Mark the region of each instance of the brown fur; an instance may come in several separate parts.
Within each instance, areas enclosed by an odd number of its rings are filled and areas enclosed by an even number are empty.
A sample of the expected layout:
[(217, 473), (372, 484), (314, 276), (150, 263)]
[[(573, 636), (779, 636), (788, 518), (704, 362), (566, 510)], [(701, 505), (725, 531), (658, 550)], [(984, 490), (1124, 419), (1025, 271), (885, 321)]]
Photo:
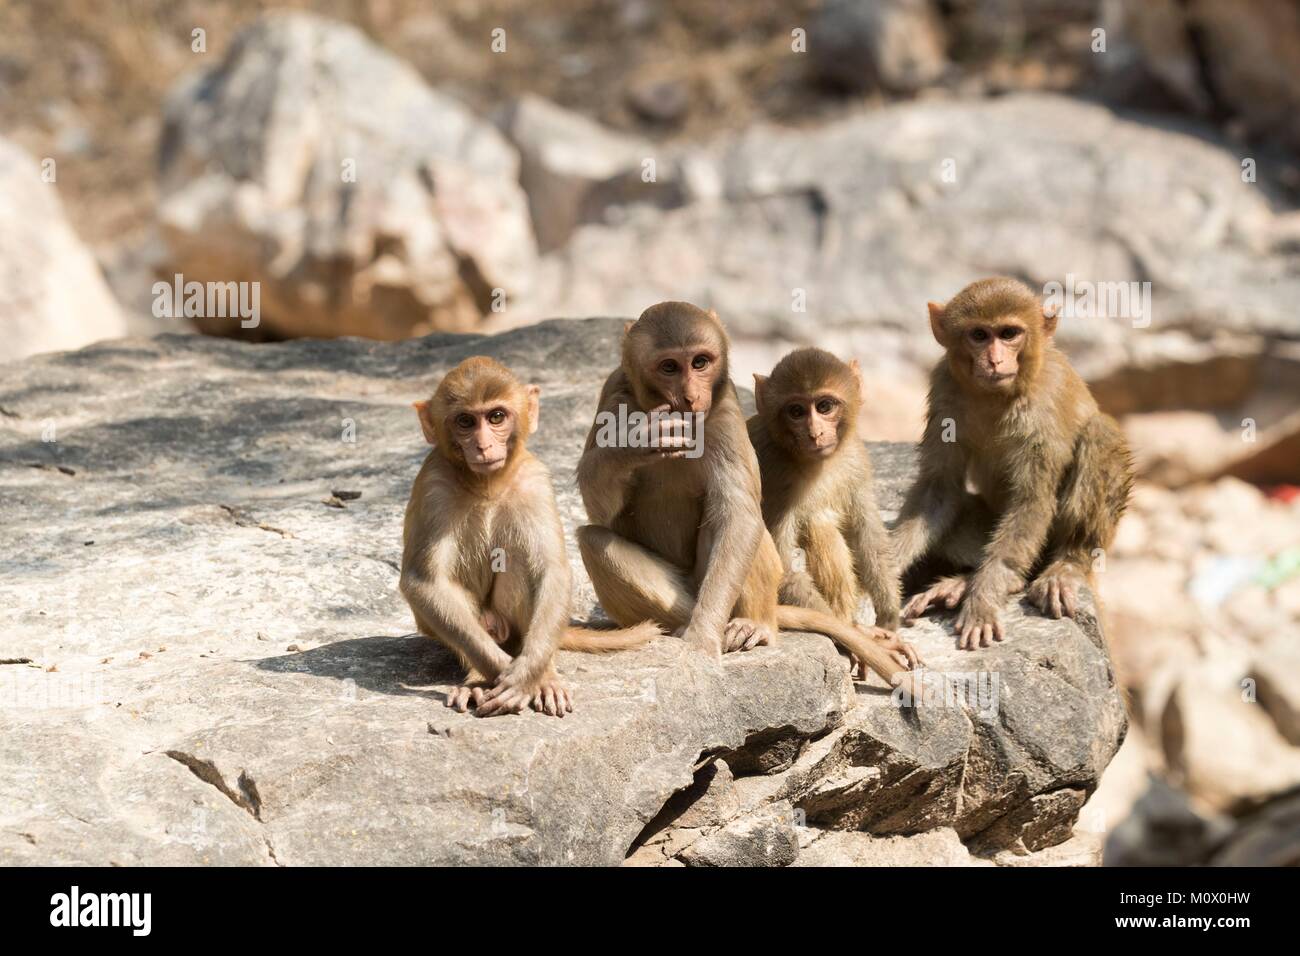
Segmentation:
[[(971, 284), (946, 306), (930, 305), (932, 329), (947, 353), (932, 373), (927, 425), (920, 447), (920, 473), (907, 498), (893, 536), (899, 563), (904, 572), (929, 553), (972, 572), (943, 579), (908, 603), (903, 618), (914, 618), (935, 602), (961, 607), (957, 621), (961, 647), (985, 646), (1003, 636), (999, 609), (1007, 596), (1029, 584), (1028, 598), (1055, 617), (1075, 614), (1079, 588), (1089, 579), (1094, 550), (1108, 548), (1132, 487), (1132, 459), (1115, 420), (1101, 413), (1086, 386), (1051, 340), (1056, 321), (1027, 287), (1013, 279), (995, 278)], [(1010, 369), (1013, 379), (993, 378), (995, 368)], [(942, 440), (949, 420), (955, 432), (955, 441)], [(979, 491), (975, 496), (966, 491), (969, 479)], [(1020, 333), (999, 338), (1004, 330)]]
[[(578, 530), (579, 549), (604, 610), (619, 624), (648, 619), (680, 632), (689, 643), (714, 656), (771, 643), (779, 627), (811, 629), (827, 634), (890, 680), (905, 670), (853, 626), (811, 610), (778, 606), (777, 594), (783, 572), (777, 550), (763, 524), (758, 465), (727, 369), (727, 337), (718, 317), (685, 303), (666, 302), (650, 308), (625, 333), (621, 365), (606, 380), (597, 411), (617, 414), (620, 404), (644, 413), (659, 407), (705, 414), (700, 457), (683, 457), (676, 450), (603, 447), (597, 443), (598, 426), (594, 422), (578, 470), (578, 481), (591, 524)], [(693, 357), (711, 357), (699, 370), (686, 371)], [(677, 377), (661, 373), (665, 360), (682, 370)]]
[[(570, 695), (552, 668), (555, 649), (614, 650), (641, 645), (661, 632), (647, 621), (625, 631), (595, 632), (570, 626), (571, 577), (558, 510), (548, 471), (526, 448), (527, 437), (536, 427), (539, 404), (537, 387), (523, 385), (507, 368), (486, 357), (473, 357), (462, 362), (442, 380), (429, 401), (415, 403), (423, 431), (434, 444), (414, 482), (405, 517), (401, 589), (411, 607), (419, 630), (449, 647), (465, 665), (468, 674), (446, 703), (464, 711), (472, 701), (481, 715), (534, 709), (559, 716), (572, 709)], [(505, 462), (489, 472), (476, 472), (470, 464), (484, 447), (491, 456), (505, 451)], [(462, 414), (483, 421), (503, 414), (501, 425), (481, 431), (455, 426)], [(504, 568), (493, 568), (497, 557), (504, 557)]]
[[(870, 635), (902, 652), (904, 661), (916, 662), (915, 653), (891, 632), (898, 627), (900, 582), (892, 557), (892, 547), (875, 502), (870, 456), (855, 432), (864, 389), (856, 363), (849, 364), (818, 348), (803, 348), (784, 356), (768, 377), (755, 375), (756, 414), (748, 420), (748, 432), (759, 462), (763, 493), (763, 517), (785, 568), (779, 596), (783, 603), (815, 609), (850, 622), (857, 618), (862, 597), (870, 597), (878, 626)], [(801, 553), (803, 564), (796, 568), (795, 554)]]

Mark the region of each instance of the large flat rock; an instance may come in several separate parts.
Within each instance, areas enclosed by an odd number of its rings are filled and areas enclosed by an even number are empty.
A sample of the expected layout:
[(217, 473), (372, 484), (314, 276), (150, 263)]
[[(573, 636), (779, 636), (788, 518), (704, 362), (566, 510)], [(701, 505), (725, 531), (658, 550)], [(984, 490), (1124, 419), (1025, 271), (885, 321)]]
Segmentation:
[[(824, 637), (791, 634), (777, 647), (707, 663), (670, 638), (613, 658), (561, 653), (558, 669), (576, 688), (576, 712), (562, 721), (534, 714), (483, 720), (442, 707), (454, 671), (447, 654), (415, 631), (397, 587), (402, 515), (410, 484), (426, 451), (409, 405), (466, 355), (491, 353), (543, 387), (542, 423), (532, 447), (551, 467), (568, 531), (583, 517), (572, 475), (602, 378), (617, 352), (619, 321), (550, 322), (497, 337), (437, 336), (397, 343), (297, 341), (268, 347), (189, 335), (118, 341), (1, 367), (0, 500), (5, 501), (0, 582), (0, 861), (104, 864), (619, 863), (672, 795), (722, 758), (735, 772), (735, 795), (696, 810), (692, 835), (712, 838), (687, 859), (742, 861), (746, 833), (775, 838), (781, 863), (797, 850), (783, 823), (792, 806), (811, 826), (892, 834), (952, 827), (971, 848), (1025, 852), (1060, 842), (1124, 733), (1123, 711), (1091, 607), (1079, 626), (1011, 608), (1009, 643), (975, 655), (957, 653), (947, 618), (913, 628), (938, 688), (968, 672), (995, 672), (999, 686), (987, 709), (973, 697), (900, 712), (882, 685), (851, 685), (844, 660)], [(883, 508), (895, 510), (912, 466), (907, 446), (874, 446)], [(581, 616), (594, 609), (594, 596), (570, 541)]]

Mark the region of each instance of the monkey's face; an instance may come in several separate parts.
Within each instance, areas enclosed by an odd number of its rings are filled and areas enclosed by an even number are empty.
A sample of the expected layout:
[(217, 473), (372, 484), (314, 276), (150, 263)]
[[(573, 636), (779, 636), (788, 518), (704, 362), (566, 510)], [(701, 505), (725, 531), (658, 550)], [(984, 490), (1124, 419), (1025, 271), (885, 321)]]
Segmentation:
[(784, 405), (781, 412), (789, 442), (789, 447), (802, 457), (813, 459), (826, 458), (834, 454), (840, 443), (840, 430), (843, 423), (845, 406), (842, 400), (830, 393), (811, 397), (796, 396), (789, 399)]
[(971, 379), (980, 387), (992, 392), (1008, 392), (1013, 390), (1019, 370), (1021, 352), (1027, 340), (1027, 328), (1018, 319), (1007, 318), (991, 323), (974, 323), (962, 331), (962, 346), (969, 358)]
[(674, 412), (707, 414), (711, 407), (714, 391), (721, 374), (720, 354), (716, 350), (705, 347), (660, 350), (654, 356), (646, 379)]
[(448, 429), (453, 442), (460, 451), (467, 467), (476, 474), (491, 474), (504, 468), (509, 456), (519, 424), (518, 418), (508, 405), (502, 404), (474, 409), (462, 409), (449, 416)]

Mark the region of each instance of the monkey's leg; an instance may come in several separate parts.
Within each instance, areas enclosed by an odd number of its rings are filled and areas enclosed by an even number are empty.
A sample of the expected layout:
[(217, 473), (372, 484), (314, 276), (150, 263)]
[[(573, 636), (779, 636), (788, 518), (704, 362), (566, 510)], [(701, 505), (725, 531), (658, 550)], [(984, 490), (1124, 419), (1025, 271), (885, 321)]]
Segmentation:
[(687, 574), (640, 545), (601, 526), (587, 525), (576, 530), (579, 550), (602, 607), (608, 615), (622, 627), (631, 627), (651, 619), (670, 631), (688, 624), (694, 605), (694, 594)]
[(1091, 578), (1093, 563), (1113, 540), (1115, 528), (1126, 507), (1132, 482), (1128, 468), (1129, 453), (1121, 432), (1110, 418), (1098, 416), (1084, 426), (1076, 443), (1075, 459), (1058, 496), (1057, 511), (1046, 550), (1047, 564), (1030, 585), (1026, 597), (1044, 613), (1054, 618), (1076, 616), (1079, 600), (1079, 591)]
[(807, 568), (820, 594), (832, 613), (847, 620), (852, 620), (858, 603), (859, 593), (855, 576), (853, 555), (839, 528), (829, 523), (814, 521), (808, 524), (805, 534)]
[[(956, 568), (973, 569), (980, 564), (984, 550), (995, 523), (995, 516), (980, 499), (968, 495), (965, 503), (966, 509), (958, 523), (938, 547), (939, 556)], [(932, 606), (942, 605), (949, 610), (955, 609), (965, 596), (973, 570), (938, 578), (929, 588), (912, 596), (903, 609), (902, 617), (905, 622), (910, 622), (921, 616)]]

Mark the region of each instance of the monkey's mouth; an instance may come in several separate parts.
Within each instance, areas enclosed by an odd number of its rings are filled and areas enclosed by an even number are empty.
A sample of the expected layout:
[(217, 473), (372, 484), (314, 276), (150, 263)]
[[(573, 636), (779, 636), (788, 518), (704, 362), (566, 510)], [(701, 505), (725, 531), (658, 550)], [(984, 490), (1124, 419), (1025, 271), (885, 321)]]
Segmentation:
[(809, 457), (818, 458), (823, 458), (828, 457), (837, 449), (838, 442), (819, 443), (814, 440), (810, 439), (805, 442), (805, 452)]
[(480, 459), (466, 458), (466, 462), (469, 468), (476, 473), (490, 473), (498, 470), (504, 466), (507, 456), (504, 455), (497, 458), (482, 458)]
[(1003, 373), (995, 372), (981, 372), (978, 377), (986, 384), (992, 386), (1000, 386), (1012, 381), (1016, 378), (1017, 372), (1007, 372)]

